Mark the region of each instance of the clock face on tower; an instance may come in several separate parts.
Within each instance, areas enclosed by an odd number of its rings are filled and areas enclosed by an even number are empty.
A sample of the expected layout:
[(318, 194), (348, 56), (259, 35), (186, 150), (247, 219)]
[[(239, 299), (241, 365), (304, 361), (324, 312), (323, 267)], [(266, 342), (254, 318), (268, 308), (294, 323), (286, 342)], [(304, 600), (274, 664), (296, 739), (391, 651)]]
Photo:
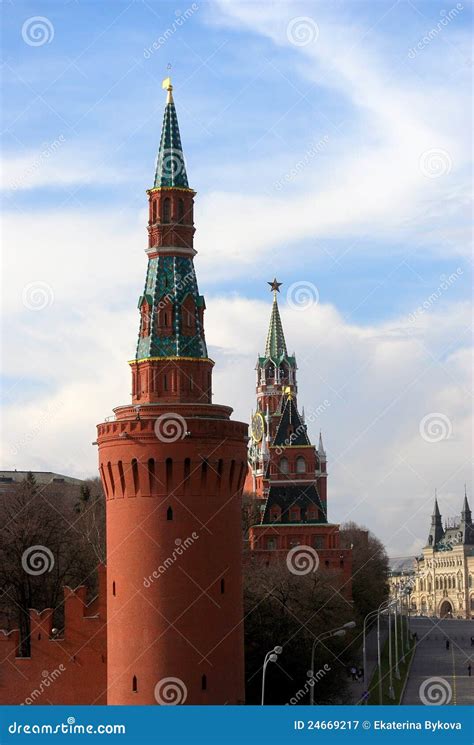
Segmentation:
[(262, 414), (258, 411), (253, 417), (251, 427), (252, 436), (254, 441), (259, 442), (262, 440), (264, 432), (264, 420)]

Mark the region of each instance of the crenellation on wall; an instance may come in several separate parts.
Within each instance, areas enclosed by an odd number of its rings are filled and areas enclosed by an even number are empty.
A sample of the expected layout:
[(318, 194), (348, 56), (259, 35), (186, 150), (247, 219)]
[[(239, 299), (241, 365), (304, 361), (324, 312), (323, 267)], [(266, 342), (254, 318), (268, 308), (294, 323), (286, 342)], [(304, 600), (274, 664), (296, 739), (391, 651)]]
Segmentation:
[(31, 656), (19, 657), (19, 629), (8, 632), (0, 629), (0, 700), (1, 704), (97, 704), (106, 704), (106, 569), (102, 565), (98, 567), (99, 583), (98, 595), (86, 605), (86, 586), (74, 589), (64, 586), (65, 624), (64, 633), (53, 635), (53, 610), (48, 608), (41, 611), (30, 609)]

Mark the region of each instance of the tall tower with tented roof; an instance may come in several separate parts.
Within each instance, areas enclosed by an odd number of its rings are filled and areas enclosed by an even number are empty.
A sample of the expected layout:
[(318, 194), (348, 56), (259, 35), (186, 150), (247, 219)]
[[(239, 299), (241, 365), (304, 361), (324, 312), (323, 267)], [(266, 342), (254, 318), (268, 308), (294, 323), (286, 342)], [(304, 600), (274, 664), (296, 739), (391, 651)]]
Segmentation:
[(204, 330), (205, 301), (198, 288), (194, 267), (194, 191), (189, 187), (170, 80), (165, 81), (168, 92), (154, 183), (148, 192), (149, 209), (146, 283), (138, 302), (140, 321), (136, 355), (130, 363), (132, 375), (132, 404), (116, 407), (113, 418), (98, 425), (99, 465), (107, 500), (108, 704), (231, 704), (244, 703), (242, 577), (241, 494), (246, 472), (246, 424), (230, 420), (231, 407), (212, 404), (212, 361), (208, 356)]
[(340, 549), (339, 525), (328, 522), (327, 493), (327, 458), (320, 432), (318, 448), (311, 443), (303, 413), (299, 410), (297, 400), (297, 367), (295, 355), (288, 354), (278, 303), (278, 294), (281, 283), (275, 279), (269, 284), (274, 295), (264, 355), (258, 357), (256, 369), (256, 409), (252, 416), (248, 454), (249, 468), (246, 484), (246, 491), (253, 493), (260, 507), (260, 523), (250, 528), (250, 545), (254, 551), (276, 556), (297, 546), (309, 546), (317, 552), (320, 565), (338, 575), (346, 594), (350, 596), (352, 563), (350, 549)]

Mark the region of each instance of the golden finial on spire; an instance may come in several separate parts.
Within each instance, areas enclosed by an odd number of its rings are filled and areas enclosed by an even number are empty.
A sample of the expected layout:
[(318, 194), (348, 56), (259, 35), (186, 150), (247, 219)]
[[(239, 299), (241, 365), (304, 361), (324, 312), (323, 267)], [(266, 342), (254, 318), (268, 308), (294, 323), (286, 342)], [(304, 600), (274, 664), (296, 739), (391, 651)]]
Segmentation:
[(173, 97), (172, 92), (173, 88), (170, 77), (168, 77), (163, 80), (162, 84), (162, 88), (168, 92), (167, 100), (167, 104), (169, 103), (173, 103)]

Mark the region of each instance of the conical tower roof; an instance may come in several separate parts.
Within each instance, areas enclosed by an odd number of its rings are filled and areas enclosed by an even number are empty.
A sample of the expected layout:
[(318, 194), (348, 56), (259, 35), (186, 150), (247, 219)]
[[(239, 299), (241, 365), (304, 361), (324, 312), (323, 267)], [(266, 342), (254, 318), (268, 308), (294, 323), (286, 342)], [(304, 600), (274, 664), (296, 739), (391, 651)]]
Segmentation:
[[(186, 253), (180, 241), (176, 242), (175, 236), (164, 252), (150, 252), (144, 290), (138, 302), (141, 318), (135, 359), (178, 358), (209, 359), (205, 339), (203, 316), (205, 305), (204, 297), (200, 295), (193, 261), (194, 251)], [(168, 92), (153, 190), (168, 189), (171, 198), (173, 189), (184, 190), (191, 193), (185, 197), (194, 196), (193, 190), (189, 190), (170, 79), (166, 78), (162, 85)]]
[(176, 111), (173, 98), (171, 81), (168, 77), (163, 83), (163, 87), (168, 91), (168, 96), (164, 114), (160, 144), (155, 175), (154, 188), (178, 188), (189, 189), (188, 181), (180, 135)]
[(277, 296), (280, 284), (274, 278), (273, 282), (269, 282), (274, 294), (270, 323), (267, 338), (265, 352), (265, 357), (277, 360), (288, 356), (285, 338), (278, 305)]
[(428, 539), (428, 546), (435, 547), (444, 536), (444, 531), (442, 525), (441, 515), (438, 504), (437, 496), (435, 490), (435, 496), (433, 512), (431, 518), (431, 525), (429, 534)]

